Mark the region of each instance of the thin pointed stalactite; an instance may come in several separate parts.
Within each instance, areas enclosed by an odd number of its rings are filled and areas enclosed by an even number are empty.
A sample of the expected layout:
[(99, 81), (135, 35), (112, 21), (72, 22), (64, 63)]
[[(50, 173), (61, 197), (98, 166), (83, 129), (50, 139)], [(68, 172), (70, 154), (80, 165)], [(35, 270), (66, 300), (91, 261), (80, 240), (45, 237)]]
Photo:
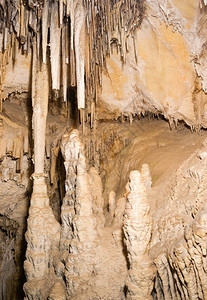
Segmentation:
[(48, 5), (48, 1), (45, 1), (44, 7), (43, 7), (42, 24), (42, 49), (43, 63), (46, 64), (47, 47), (48, 31), (48, 9), (49, 9)]
[(77, 3), (79, 4), (78, 5), (76, 9), (75, 18), (75, 46), (76, 62), (76, 66), (77, 86), (77, 93), (78, 109), (84, 109), (85, 107), (85, 87), (84, 78), (85, 50), (85, 17), (84, 10), (82, 4)]
[(52, 85), (52, 89), (55, 90), (60, 90), (60, 55), (61, 39), (60, 41), (61, 35), (61, 29), (59, 25), (59, 20), (57, 10), (58, 12), (58, 3), (59, 2), (55, 1), (51, 9), (51, 24), (50, 29), (51, 27), (50, 34), (50, 43), (51, 59), (50, 57), (51, 63), (51, 69)]

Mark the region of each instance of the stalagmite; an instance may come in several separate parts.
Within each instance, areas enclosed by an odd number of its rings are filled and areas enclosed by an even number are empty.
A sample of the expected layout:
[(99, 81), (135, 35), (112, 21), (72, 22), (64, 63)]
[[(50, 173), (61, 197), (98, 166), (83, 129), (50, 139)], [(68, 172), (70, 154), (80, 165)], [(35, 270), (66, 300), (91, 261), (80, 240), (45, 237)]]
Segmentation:
[(123, 228), (130, 267), (126, 284), (128, 289), (127, 294), (127, 299), (134, 299), (139, 300), (148, 299), (152, 299), (153, 280), (155, 275), (155, 269), (148, 254), (150, 238), (151, 238), (152, 224), (152, 220), (149, 214), (150, 207), (148, 203), (146, 189), (141, 179), (140, 171), (132, 171), (130, 174), (130, 179), (128, 187), (128, 191), (127, 202), (125, 212), (124, 224)]
[(83, 150), (83, 146), (80, 140), (79, 135), (77, 130), (72, 130), (69, 134), (65, 134), (63, 137), (61, 148), (63, 156), (65, 160), (66, 176), (66, 194), (63, 203), (61, 215), (62, 220), (61, 239), (61, 250), (64, 258), (65, 270), (64, 275), (66, 279), (67, 289), (67, 297), (81, 297), (82, 291), (81, 286), (87, 284), (87, 281), (93, 272), (95, 272), (92, 261), (92, 257), (95, 257), (95, 250), (97, 246), (98, 238), (97, 240), (96, 220), (93, 214), (93, 198), (90, 189), (89, 175), (86, 169), (86, 163)]

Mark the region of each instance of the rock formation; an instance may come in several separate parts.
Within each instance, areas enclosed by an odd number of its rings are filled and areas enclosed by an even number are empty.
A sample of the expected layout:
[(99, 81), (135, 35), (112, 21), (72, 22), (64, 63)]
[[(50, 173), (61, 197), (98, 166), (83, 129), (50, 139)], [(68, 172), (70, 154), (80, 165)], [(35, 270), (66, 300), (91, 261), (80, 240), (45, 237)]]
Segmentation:
[(126, 286), (127, 284), (127, 295), (126, 299), (152, 299), (151, 293), (152, 293), (155, 270), (153, 263), (148, 254), (150, 241), (152, 230), (152, 220), (149, 214), (149, 209), (150, 209), (147, 198), (147, 193), (139, 171), (132, 171), (130, 174), (129, 184), (127, 185), (128, 193), (125, 211), (124, 224), (123, 228), (125, 237), (125, 240), (130, 268), (128, 272)]
[(32, 89), (33, 121), (34, 157), (34, 172), (32, 176), (34, 181), (28, 220), (27, 225), (26, 239), (27, 243), (26, 260), (24, 265), (27, 281), (24, 286), (24, 288), (26, 299), (46, 299), (50, 288), (54, 281), (54, 264), (56, 253), (58, 250), (60, 226), (56, 220), (49, 205), (49, 199), (47, 193), (47, 186), (45, 182), (44, 165), (45, 143), (45, 138), (48, 98), (48, 81), (47, 72), (45, 66), (43, 65), (42, 70), (38, 70), (36, 58), (36, 46), (34, 43), (33, 50), (33, 68), (32, 72), (34, 75)]
[(128, 1), (80, 0), (9, 1), (0, 0), (0, 299), (7, 299), (73, 300), (118, 299), (207, 299), (207, 264), (206, 259), (207, 209), (206, 205), (207, 189), (206, 167), (207, 163), (206, 135), (207, 121), (207, 77), (206, 30), (207, 0), (132, 0)]
[(65, 273), (67, 292), (67, 297), (72, 299), (74, 295), (80, 299), (84, 293), (84, 291), (87, 287), (88, 281), (92, 274), (95, 270), (91, 260), (95, 255), (98, 239), (97, 241), (96, 219), (93, 214), (93, 199), (90, 190), (89, 176), (87, 172), (85, 158), (83, 152), (83, 147), (80, 142), (77, 130), (73, 130), (70, 135), (63, 136), (62, 145), (62, 152), (65, 160), (66, 174), (66, 194), (63, 200), (62, 213), (62, 232), (61, 237), (62, 249), (65, 267)]

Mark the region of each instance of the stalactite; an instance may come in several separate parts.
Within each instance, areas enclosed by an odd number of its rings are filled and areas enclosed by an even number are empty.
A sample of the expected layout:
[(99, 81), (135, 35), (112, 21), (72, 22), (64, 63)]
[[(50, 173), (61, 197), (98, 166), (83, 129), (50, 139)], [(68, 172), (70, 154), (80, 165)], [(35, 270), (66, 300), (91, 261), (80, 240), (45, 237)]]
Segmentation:
[(71, 0), (69, 5), (67, 6), (70, 6), (70, 16), (71, 32), (71, 40), (70, 42), (72, 52), (74, 49), (74, 31), (75, 17), (74, 4), (74, 0)]
[(59, 20), (57, 12), (58, 10), (58, 3), (59, 2), (55, 1), (51, 9), (51, 16), (50, 35), (50, 43), (51, 61), (51, 65), (52, 85), (52, 89), (55, 90), (60, 90), (60, 51), (61, 39), (60, 41), (61, 35), (61, 29), (59, 26)]
[(67, 73), (68, 75), (68, 70), (66, 60), (66, 49), (65, 45), (67, 44), (66, 41), (67, 41), (66, 37), (67, 33), (67, 25), (64, 25), (62, 29), (62, 72), (63, 90), (63, 99), (65, 103), (67, 100), (67, 94), (68, 78)]
[(49, 7), (48, 5), (48, 1), (45, 1), (43, 10), (42, 19), (42, 51), (43, 59), (43, 63), (46, 64), (47, 45), (48, 33), (48, 11)]
[[(4, 157), (8, 154), (12, 157), (18, 161), (18, 171), (20, 171), (21, 173), (22, 167), (23, 155), (27, 153), (28, 153), (29, 149), (28, 140), (28, 132), (27, 128), (24, 127), (14, 123), (8, 118), (6, 117), (2, 114), (0, 114), (0, 133), (1, 139), (0, 141), (1, 145), (0, 158)], [(9, 133), (9, 140), (8, 137), (8, 131)]]
[(25, 7), (23, 3), (21, 4), (20, 13), (20, 41), (23, 45), (24, 44), (26, 35), (25, 28)]
[(82, 5), (79, 1), (76, 7), (75, 12), (75, 42), (76, 65), (77, 86), (77, 94), (78, 108), (80, 109), (84, 109), (85, 107), (85, 90), (84, 75), (85, 55), (85, 14), (84, 9)]

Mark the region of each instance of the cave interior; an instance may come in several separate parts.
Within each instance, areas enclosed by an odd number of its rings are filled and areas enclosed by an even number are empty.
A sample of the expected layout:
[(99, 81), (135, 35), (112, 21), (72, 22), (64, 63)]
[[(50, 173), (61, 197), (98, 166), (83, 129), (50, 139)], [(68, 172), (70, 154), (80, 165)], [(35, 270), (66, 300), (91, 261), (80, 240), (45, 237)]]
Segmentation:
[(207, 83), (207, 0), (0, 0), (0, 300), (163, 300), (207, 300)]

